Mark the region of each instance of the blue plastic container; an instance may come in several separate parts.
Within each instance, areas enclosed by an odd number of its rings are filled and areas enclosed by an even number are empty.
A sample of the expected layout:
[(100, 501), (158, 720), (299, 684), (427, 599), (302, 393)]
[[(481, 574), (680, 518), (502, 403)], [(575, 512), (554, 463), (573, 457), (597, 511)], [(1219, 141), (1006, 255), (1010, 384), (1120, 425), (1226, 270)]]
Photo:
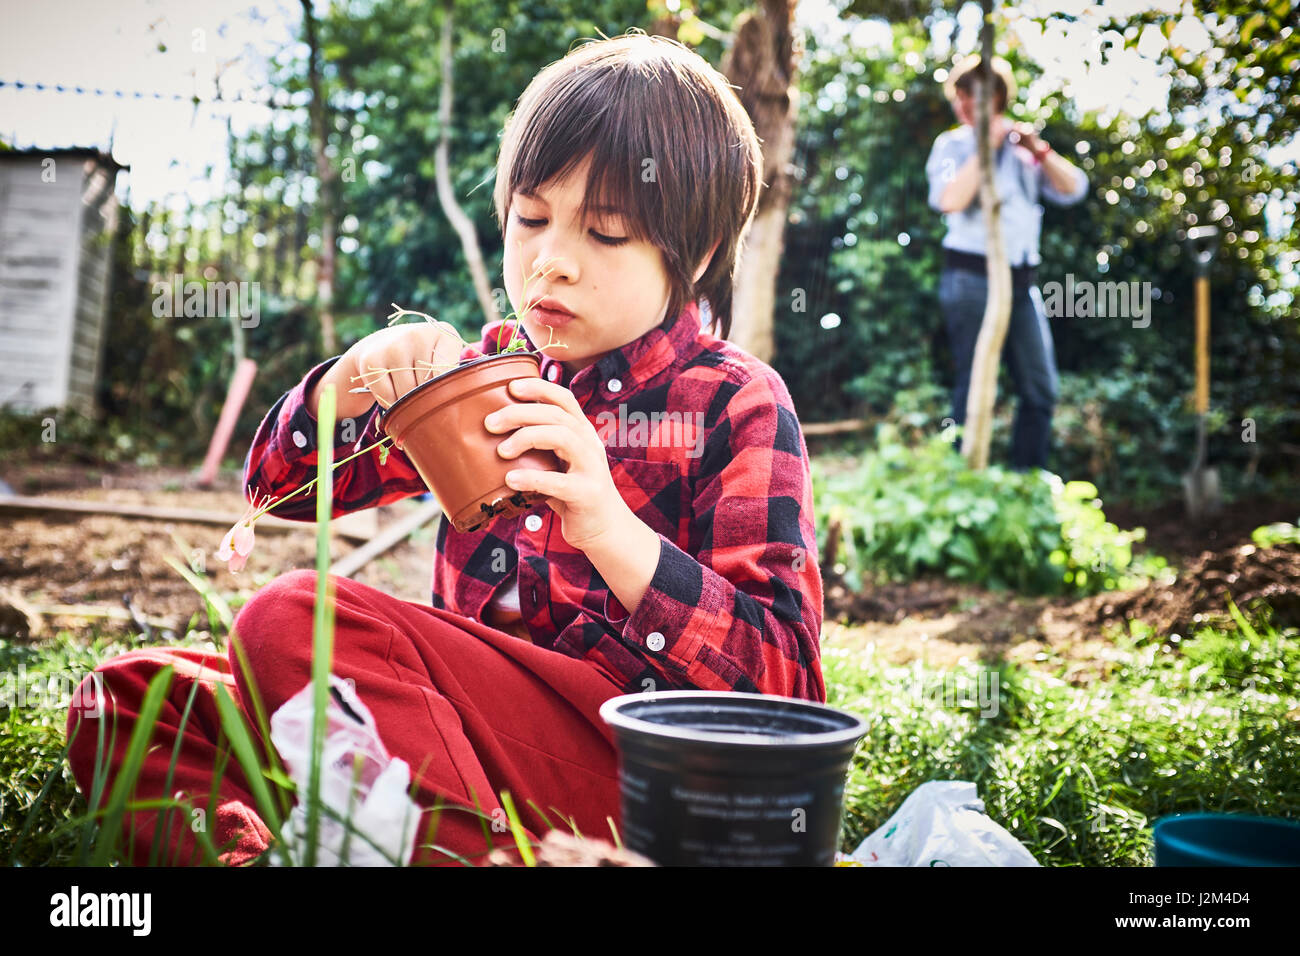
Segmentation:
[(1232, 867), (1237, 866), (1300, 866), (1300, 824), (1289, 820), (1236, 814), (1198, 813), (1160, 818), (1153, 829), (1156, 866)]

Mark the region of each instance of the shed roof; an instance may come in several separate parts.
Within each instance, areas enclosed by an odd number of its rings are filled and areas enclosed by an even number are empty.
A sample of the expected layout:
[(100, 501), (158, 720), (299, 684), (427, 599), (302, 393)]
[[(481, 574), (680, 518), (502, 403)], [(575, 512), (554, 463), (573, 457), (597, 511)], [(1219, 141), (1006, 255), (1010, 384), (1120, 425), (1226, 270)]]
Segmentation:
[(6, 160), (37, 157), (75, 157), (94, 158), (102, 165), (114, 167), (119, 170), (129, 170), (130, 166), (119, 163), (109, 154), (97, 148), (89, 147), (62, 147), (46, 149), (37, 148), (7, 149), (0, 148), (0, 160)]

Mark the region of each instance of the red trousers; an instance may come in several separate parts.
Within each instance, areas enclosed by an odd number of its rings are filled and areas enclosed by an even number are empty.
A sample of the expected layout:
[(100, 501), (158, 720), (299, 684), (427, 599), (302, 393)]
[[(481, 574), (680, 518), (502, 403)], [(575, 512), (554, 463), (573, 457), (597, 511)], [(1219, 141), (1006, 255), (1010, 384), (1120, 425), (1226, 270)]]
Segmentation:
[[(333, 673), (353, 680), (357, 694), (371, 712), (388, 753), (406, 760), (418, 785), (413, 797), (426, 811), (418, 829), (412, 863), (445, 863), (452, 857), (425, 845), (435, 800), (442, 799), (432, 843), (480, 864), (491, 847), (512, 848), (512, 835), (489, 828), (490, 846), (474, 801), (484, 816), (502, 821), (500, 791), (509, 790), (516, 812), (534, 840), (570, 820), (584, 836), (611, 838), (607, 817), (619, 822), (617, 759), (612, 732), (597, 715), (600, 704), (624, 690), (590, 665), (447, 611), (401, 600), (345, 578), (334, 577), (336, 602)], [(98, 717), (75, 706), (68, 716), (69, 761), (79, 788), (89, 796), (95, 779), (98, 721), (104, 721), (104, 750), (112, 753), (102, 794), (110, 792), (151, 678), (168, 663), (175, 671), (133, 794), (135, 800), (175, 797), (178, 792), (197, 808), (209, 808), (215, 761), (231, 752), (220, 726), (214, 688), (222, 683), (242, 709), (256, 739), (257, 723), (248, 685), (233, 646), (227, 655), (186, 648), (157, 647), (134, 650), (97, 667), (104, 705)], [(267, 718), (310, 681), (316, 573), (294, 570), (268, 583), (239, 613), (231, 640), (242, 645)], [(165, 825), (158, 863), (189, 864), (202, 859), (194, 831), (198, 819), (228, 864), (241, 865), (267, 849), (269, 836), (237, 760), (230, 754), (215, 799), (215, 819), (180, 811), (136, 810), (123, 820), (123, 845), (137, 866), (149, 861), (161, 812)], [(169, 787), (166, 777), (178, 734), (182, 742)], [(183, 730), (181, 718), (196, 682), (199, 686)]]

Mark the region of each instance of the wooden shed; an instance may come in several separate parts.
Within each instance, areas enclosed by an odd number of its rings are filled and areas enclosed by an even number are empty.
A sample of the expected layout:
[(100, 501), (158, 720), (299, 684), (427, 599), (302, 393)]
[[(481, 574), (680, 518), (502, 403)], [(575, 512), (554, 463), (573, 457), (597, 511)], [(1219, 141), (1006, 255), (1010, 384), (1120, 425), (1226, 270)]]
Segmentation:
[(109, 278), (118, 209), (115, 187), (118, 172), (126, 168), (96, 149), (73, 148), (0, 152), (0, 406), (22, 411), (70, 407), (87, 414), (92, 413), (100, 369), (101, 345), (109, 302)]

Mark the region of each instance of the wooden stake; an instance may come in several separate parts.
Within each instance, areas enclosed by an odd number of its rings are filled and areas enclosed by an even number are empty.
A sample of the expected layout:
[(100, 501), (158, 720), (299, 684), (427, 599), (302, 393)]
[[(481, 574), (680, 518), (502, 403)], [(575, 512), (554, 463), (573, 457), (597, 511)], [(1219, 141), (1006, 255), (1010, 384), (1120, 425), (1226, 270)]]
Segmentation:
[(238, 363), (231, 381), (222, 411), (210, 442), (198, 479), (200, 487), (209, 487), (215, 480), (220, 463), (234, 430), (242, 406), (251, 388), (257, 366), (255, 361), (245, 358)]

